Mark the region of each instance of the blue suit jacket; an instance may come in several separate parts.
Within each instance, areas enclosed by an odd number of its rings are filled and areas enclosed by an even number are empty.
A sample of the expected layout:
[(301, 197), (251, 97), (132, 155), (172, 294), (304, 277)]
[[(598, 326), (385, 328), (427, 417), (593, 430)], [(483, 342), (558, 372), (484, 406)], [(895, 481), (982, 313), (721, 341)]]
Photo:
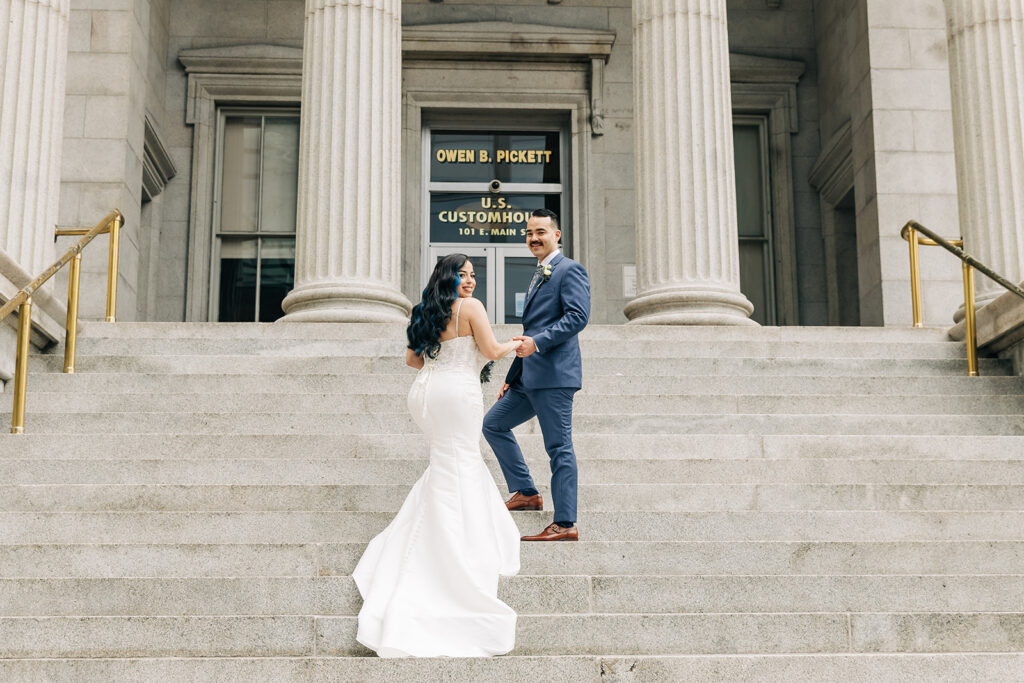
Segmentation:
[(551, 260), (551, 276), (546, 282), (542, 281), (529, 293), (524, 305), (523, 322), (524, 334), (533, 338), (539, 351), (525, 358), (516, 357), (506, 377), (506, 383), (512, 384), (519, 380), (525, 389), (566, 388), (581, 388), (582, 366), (578, 335), (589, 321), (590, 305), (590, 290), (588, 274), (583, 266), (560, 253)]

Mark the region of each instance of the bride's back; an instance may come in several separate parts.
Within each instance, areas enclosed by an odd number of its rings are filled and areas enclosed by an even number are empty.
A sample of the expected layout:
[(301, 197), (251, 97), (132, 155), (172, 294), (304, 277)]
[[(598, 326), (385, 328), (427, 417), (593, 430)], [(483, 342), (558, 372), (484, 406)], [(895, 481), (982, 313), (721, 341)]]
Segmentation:
[(473, 336), (473, 330), (467, 318), (461, 315), (461, 307), (465, 299), (460, 298), (453, 303), (452, 308), (453, 315), (447, 326), (440, 337), (441, 347), (435, 358), (424, 357), (425, 366), (434, 369), (462, 369), (477, 374), (487, 361), (480, 352)]
[(442, 332), (440, 339), (442, 343), (454, 338), (464, 336), (471, 336), (473, 332), (470, 324), (467, 318), (460, 315), (462, 305), (465, 299), (460, 297), (453, 302), (451, 308), (452, 314), (447, 326)]

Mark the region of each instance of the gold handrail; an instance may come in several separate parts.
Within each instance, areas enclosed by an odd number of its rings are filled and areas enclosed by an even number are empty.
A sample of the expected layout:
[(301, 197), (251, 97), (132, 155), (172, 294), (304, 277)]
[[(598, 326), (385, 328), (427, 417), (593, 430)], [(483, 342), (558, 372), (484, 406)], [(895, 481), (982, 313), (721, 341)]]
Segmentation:
[(24, 433), (28, 357), (31, 322), (32, 296), (38, 289), (70, 261), (69, 286), (66, 326), (64, 373), (74, 373), (75, 354), (77, 341), (77, 325), (81, 256), (82, 251), (97, 235), (110, 233), (108, 257), (106, 322), (114, 322), (116, 318), (116, 301), (119, 253), (119, 235), (124, 223), (123, 213), (114, 209), (91, 229), (56, 229), (55, 240), (58, 236), (83, 235), (82, 239), (66, 251), (60, 258), (22, 289), (10, 300), (0, 308), (0, 322), (17, 308), (18, 312), (18, 328), (14, 383), (11, 434)]
[[(962, 262), (963, 280), (965, 300), (965, 318), (968, 367), (968, 376), (978, 376), (977, 341), (974, 282), (973, 271), (976, 269), (1008, 290), (1024, 299), (1024, 290), (1009, 281), (961, 249), (964, 243), (962, 239), (948, 240), (939, 236), (916, 221), (910, 220), (901, 229), (900, 236), (909, 243), (910, 258), (913, 325), (918, 328), (923, 327), (921, 308), (921, 293), (918, 245), (939, 246), (950, 252)], [(921, 237), (918, 232), (926, 236)]]

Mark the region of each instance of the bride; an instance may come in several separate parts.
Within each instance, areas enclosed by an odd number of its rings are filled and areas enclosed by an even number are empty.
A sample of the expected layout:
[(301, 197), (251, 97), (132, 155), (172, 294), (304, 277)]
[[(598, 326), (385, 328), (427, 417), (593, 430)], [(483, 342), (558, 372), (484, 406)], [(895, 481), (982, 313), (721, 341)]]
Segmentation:
[(486, 361), (499, 359), (517, 349), (519, 341), (498, 343), (489, 324), (485, 307), (471, 296), (475, 286), (474, 267), (466, 255), (454, 254), (444, 257), (435, 268), (408, 325), (406, 364), (420, 369), (408, 396), (408, 408), (429, 442), (429, 466), (411, 490), (393, 521), (371, 541), (352, 575), (365, 602), (359, 614), (357, 640), (383, 657), (426, 656), (478, 657), (508, 653), (514, 646), (516, 613), (496, 596), (499, 577), (518, 573), (520, 535), (478, 450), (484, 409), (479, 374)]

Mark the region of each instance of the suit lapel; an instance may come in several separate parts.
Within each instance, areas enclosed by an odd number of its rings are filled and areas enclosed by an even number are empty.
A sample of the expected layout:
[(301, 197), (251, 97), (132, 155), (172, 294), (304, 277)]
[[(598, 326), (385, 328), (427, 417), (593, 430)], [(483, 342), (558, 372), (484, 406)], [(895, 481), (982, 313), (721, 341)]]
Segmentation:
[[(530, 291), (524, 304), (523, 316), (525, 317), (526, 310), (532, 301), (536, 296), (541, 287), (545, 283), (542, 276), (538, 281), (537, 285), (533, 289), (531, 293)], [(556, 255), (548, 265), (554, 270), (557, 265), (564, 257), (564, 256), (561, 252)]]

